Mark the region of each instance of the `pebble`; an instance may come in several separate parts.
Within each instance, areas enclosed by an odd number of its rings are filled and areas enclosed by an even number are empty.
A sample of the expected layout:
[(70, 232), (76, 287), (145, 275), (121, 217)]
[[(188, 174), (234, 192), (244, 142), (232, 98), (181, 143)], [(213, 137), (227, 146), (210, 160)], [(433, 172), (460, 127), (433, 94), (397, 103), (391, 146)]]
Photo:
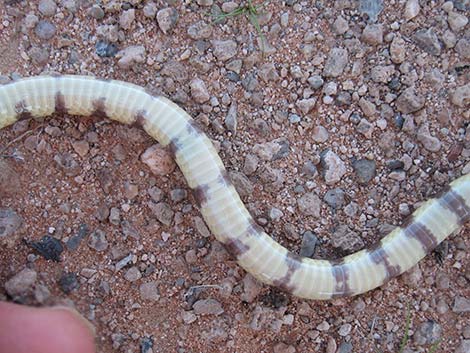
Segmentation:
[(419, 48), (432, 55), (439, 56), (441, 53), (441, 45), (437, 36), (433, 29), (430, 28), (426, 30), (424, 29), (417, 30), (413, 36), (413, 39), (415, 43)]
[(464, 15), (453, 11), (448, 14), (448, 21), (449, 25), (453, 32), (458, 32), (462, 30), (468, 23), (468, 18)]
[(342, 35), (348, 31), (349, 30), (349, 26), (348, 21), (343, 18), (342, 16), (338, 16), (334, 22), (333, 23), (332, 28), (334, 33), (338, 35)]
[(312, 216), (315, 218), (319, 218), (320, 216), (321, 205), (322, 203), (319, 197), (314, 193), (307, 193), (297, 200), (297, 204), (301, 213), (308, 216)]
[(430, 135), (429, 129), (427, 125), (422, 125), (419, 129), (417, 133), (417, 140), (422, 144), (425, 149), (432, 152), (436, 152), (440, 150), (442, 145), (440, 140), (437, 138)]
[(427, 345), (432, 344), (440, 340), (442, 332), (442, 328), (439, 324), (432, 320), (428, 320), (420, 325), (419, 326), (416, 331), (413, 335), (413, 340), (415, 344), (420, 345)]
[(213, 53), (216, 57), (218, 60), (223, 62), (228, 60), (234, 57), (237, 53), (238, 47), (237, 43), (233, 40), (212, 40), (211, 42), (213, 49)]
[(63, 272), (58, 282), (60, 289), (66, 294), (68, 294), (79, 287), (79, 284), (78, 279), (76, 274), (71, 272)]
[(163, 224), (167, 226), (169, 226), (172, 224), (174, 215), (174, 211), (172, 209), (168, 204), (164, 202), (160, 202), (156, 204), (152, 202), (149, 202), (149, 207), (157, 219), (159, 221)]
[(418, 96), (415, 91), (414, 87), (409, 87), (403, 91), (397, 99), (395, 103), (398, 110), (399, 111), (405, 114), (413, 113), (423, 108), (425, 101), (424, 97)]
[(400, 64), (405, 61), (406, 53), (406, 44), (404, 40), (401, 36), (397, 35), (395, 35), (390, 45), (390, 57), (394, 64)]
[(362, 15), (362, 13), (366, 14), (369, 18), (369, 22), (377, 22), (378, 16), (381, 12), (383, 9), (383, 0), (359, 0), (359, 10)]
[(119, 51), (117, 45), (113, 43), (110, 43), (106, 41), (102, 40), (98, 40), (96, 44), (95, 45), (95, 50), (97, 55), (101, 57), (114, 57), (118, 52)]
[(79, 164), (75, 159), (72, 154), (71, 154), (67, 152), (61, 154), (57, 154), (54, 156), (54, 160), (59, 168), (67, 175), (70, 176), (75, 176), (79, 175), (82, 170), (80, 165)]
[(37, 272), (28, 268), (26, 268), (21, 271), (5, 282), (5, 289), (8, 295), (14, 298), (20, 296), (24, 296), (28, 294), (32, 293), (33, 287), (37, 279)]
[(461, 59), (466, 60), (470, 60), (470, 39), (465, 38), (461, 38), (457, 43), (455, 46), (455, 49), (456, 51), (459, 55)]
[(459, 87), (458, 87), (453, 91), (452, 91), (450, 95), (451, 99), (451, 102), (455, 105), (462, 108), (470, 105), (470, 83), (467, 84)]
[(412, 288), (418, 288), (422, 285), (423, 275), (420, 267), (419, 264), (414, 266), (409, 270), (404, 273), (402, 277), (401, 277), (405, 284)]
[(119, 225), (121, 221), (120, 212), (119, 208), (115, 207), (112, 207), (110, 210), (109, 218), (108, 219), (111, 224), (115, 225)]
[(76, 141), (72, 142), (72, 147), (77, 154), (81, 157), (83, 158), (84, 157), (88, 154), (89, 150), (89, 144), (87, 141), (83, 140), (79, 141)]
[(244, 278), (243, 281), (243, 292), (241, 296), (241, 300), (248, 303), (253, 303), (260, 293), (263, 287), (262, 283), (261, 283), (255, 278), (250, 274), (247, 273)]
[(230, 179), (234, 185), (238, 193), (239, 193), (241, 197), (247, 197), (251, 195), (252, 195), (254, 188), (253, 184), (243, 173), (234, 171), (230, 171), (229, 174)]
[(116, 272), (119, 271), (125, 267), (131, 262), (133, 258), (133, 254), (129, 254), (129, 255), (123, 258), (117, 262), (115, 266), (115, 270)]
[(363, 97), (361, 97), (361, 98), (358, 103), (358, 104), (362, 111), (365, 117), (375, 117), (377, 114), (377, 112), (375, 104), (374, 104)]
[(376, 163), (374, 160), (362, 159), (361, 159), (354, 162), (353, 165), (354, 172), (355, 172), (358, 179), (359, 183), (364, 185), (367, 184), (375, 177), (376, 173)]
[(21, 216), (17, 214), (14, 210), (6, 208), (0, 208), (0, 244), (7, 243), (13, 245), (16, 238), (20, 234), (14, 234), (19, 230), (23, 223)]
[(317, 101), (317, 98), (310, 98), (306, 99), (301, 99), (296, 102), (296, 105), (304, 115), (308, 114), (313, 108), (315, 105)]
[(103, 18), (104, 18), (105, 13), (101, 6), (97, 5), (99, 4), (93, 4), (88, 10), (88, 14), (95, 19), (99, 20)]
[(324, 200), (328, 205), (334, 209), (338, 209), (344, 205), (345, 197), (345, 192), (340, 188), (335, 188), (327, 191), (324, 196)]
[(158, 25), (161, 30), (165, 34), (171, 33), (175, 27), (178, 20), (178, 13), (176, 9), (170, 7), (159, 10), (157, 13), (157, 17), (156, 15)]
[[(352, 343), (348, 342), (342, 342), (339, 347), (336, 353), (352, 353), (353, 348)], [(403, 353), (405, 353), (404, 351)]]
[(140, 353), (152, 353), (154, 352), (152, 348), (153, 348), (154, 344), (153, 339), (150, 337), (145, 337), (141, 339), (140, 344)]
[(420, 7), (419, 0), (408, 0), (405, 5), (404, 18), (408, 21), (414, 18), (418, 15), (420, 11)]
[(237, 127), (237, 115), (238, 111), (237, 108), (237, 104), (234, 100), (231, 105), (224, 120), (225, 125), (229, 131), (233, 132), (231, 133), (236, 133)]
[(466, 353), (470, 352), (470, 340), (462, 340), (459, 345), (456, 349), (454, 353)]
[(314, 233), (310, 231), (305, 231), (302, 237), (302, 241), (300, 251), (300, 256), (305, 257), (309, 257), (309, 258), (313, 256), (318, 239)]
[(138, 45), (133, 45), (135, 46), (130, 46), (120, 51), (116, 55), (116, 57), (119, 58), (118, 63), (119, 68), (126, 70), (132, 68), (136, 64), (145, 62), (145, 58), (146, 50), (144, 46)]
[(352, 325), (348, 323), (342, 325), (341, 326), (338, 331), (339, 335), (343, 337), (349, 335), (352, 329)]
[(207, 102), (210, 98), (210, 95), (207, 89), (204, 81), (198, 78), (193, 78), (195, 79), (191, 80), (189, 85), (191, 91), (191, 95), (196, 102), (200, 104)]
[(325, 181), (327, 185), (333, 185), (340, 181), (342, 177), (346, 174), (347, 170), (344, 163), (337, 154), (330, 150), (325, 150), (321, 155), (321, 163), (323, 167), (323, 174)]
[(88, 246), (93, 249), (99, 252), (101, 252), (107, 249), (108, 247), (108, 242), (106, 238), (106, 233), (103, 231), (98, 229), (91, 233), (88, 242)]
[(330, 336), (329, 336), (327, 341), (327, 345), (326, 348), (325, 353), (336, 353), (337, 349), (337, 344), (334, 338)]
[(56, 262), (60, 262), (60, 256), (64, 249), (61, 241), (58, 239), (48, 235), (42, 237), (39, 241), (30, 243), (30, 247), (36, 251), (43, 257), (47, 260), (52, 260)]
[(318, 75), (312, 75), (312, 76), (307, 79), (309, 80), (307, 80), (311, 88), (312, 87), (314, 89), (318, 89), (322, 87), (324, 83), (322, 76)]
[(383, 25), (379, 24), (368, 24), (364, 29), (361, 37), (362, 41), (370, 45), (379, 45), (383, 43)]
[(350, 230), (347, 225), (339, 225), (333, 233), (331, 237), (331, 243), (334, 248), (337, 248), (346, 253), (351, 253), (359, 250), (364, 247), (364, 243), (361, 237), (355, 232)]
[(46, 17), (50, 17), (55, 15), (57, 8), (57, 6), (54, 0), (40, 0), (38, 5), (38, 9), (41, 14)]
[(143, 10), (144, 16), (151, 19), (154, 19), (156, 15), (158, 8), (156, 4), (152, 1), (151, 1), (149, 2), (148, 2), (144, 5)]
[(56, 28), (53, 24), (48, 21), (44, 20), (40, 20), (37, 24), (35, 28), (35, 33), (39, 38), (44, 40), (48, 40), (54, 37), (56, 32)]
[(204, 299), (196, 301), (193, 305), (193, 309), (195, 314), (198, 315), (217, 315), (215, 316), (221, 315), (224, 311), (221, 304), (217, 300), (210, 298), (208, 299)]
[(131, 27), (135, 19), (135, 9), (131, 8), (122, 12), (119, 18), (119, 23), (120, 27), (126, 30), (129, 30)]
[(311, 135), (311, 139), (316, 142), (319, 143), (323, 143), (327, 141), (329, 137), (329, 135), (328, 130), (324, 127), (320, 125), (313, 127), (313, 129)]
[(170, 153), (158, 144), (155, 144), (145, 150), (142, 154), (140, 158), (143, 163), (147, 165), (152, 173), (158, 176), (162, 176), (167, 175), (171, 173), (176, 169), (176, 165)]
[(39, 19), (35, 14), (31, 13), (30, 13), (26, 15), (24, 19), (24, 25), (28, 30), (32, 29), (36, 26), (39, 21)]
[(199, 21), (189, 26), (188, 30), (187, 32), (191, 39), (198, 40), (208, 39), (212, 34), (212, 26), (203, 21)]
[(460, 296), (457, 296), (454, 301), (454, 304), (452, 308), (452, 311), (456, 313), (461, 313), (470, 312), (470, 299)]
[(338, 77), (343, 74), (345, 68), (349, 60), (348, 50), (347, 49), (335, 47), (330, 50), (323, 72), (323, 75), (327, 77)]
[(77, 250), (82, 240), (88, 236), (89, 230), (87, 224), (82, 223), (79, 227), (77, 234), (70, 237), (68, 241), (66, 242), (66, 246), (69, 251), (73, 251)]
[(142, 300), (154, 301), (158, 301), (160, 298), (160, 296), (158, 288), (157, 283), (153, 281), (141, 284), (139, 288), (140, 294)]
[(129, 268), (124, 275), (124, 277), (127, 281), (132, 282), (134, 282), (142, 278), (142, 275), (138, 267), (134, 266), (130, 268)]

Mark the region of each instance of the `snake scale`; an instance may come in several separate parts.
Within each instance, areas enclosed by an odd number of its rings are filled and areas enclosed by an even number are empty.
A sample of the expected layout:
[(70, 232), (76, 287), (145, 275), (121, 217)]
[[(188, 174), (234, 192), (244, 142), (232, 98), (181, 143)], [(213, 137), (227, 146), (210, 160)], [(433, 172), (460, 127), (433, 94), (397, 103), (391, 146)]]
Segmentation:
[(411, 268), (448, 236), (459, 229), (470, 217), (470, 175), (465, 175), (452, 182), (438, 197), (428, 200), (411, 215), (406, 222), (392, 231), (373, 247), (362, 250), (338, 260), (321, 260), (305, 258), (287, 250), (265, 233), (248, 212), (228, 176), (226, 170), (213, 145), (188, 114), (168, 99), (150, 94), (143, 88), (126, 82), (79, 76), (37, 76), (16, 81), (0, 86), (0, 128), (8, 126), (19, 120), (65, 113), (75, 115), (105, 117), (122, 123), (141, 127), (162, 145), (168, 147), (184, 175), (205, 220), (211, 231), (244, 269), (263, 282), (303, 298), (327, 299), (360, 294), (382, 285), (392, 278)]

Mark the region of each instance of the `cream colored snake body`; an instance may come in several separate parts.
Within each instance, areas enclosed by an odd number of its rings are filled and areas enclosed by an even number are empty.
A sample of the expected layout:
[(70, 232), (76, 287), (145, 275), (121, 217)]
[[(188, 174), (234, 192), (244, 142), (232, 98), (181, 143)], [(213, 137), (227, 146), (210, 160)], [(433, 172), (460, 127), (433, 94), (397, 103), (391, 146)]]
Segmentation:
[(325, 299), (356, 295), (377, 287), (412, 267), (449, 235), (460, 228), (470, 218), (470, 176), (466, 175), (452, 182), (442, 196), (427, 201), (410, 217), (408, 222), (390, 233), (372, 248), (360, 251), (336, 261), (318, 260), (301, 257), (287, 250), (265, 233), (248, 212), (228, 177), (223, 164), (212, 144), (187, 113), (167, 99), (150, 95), (141, 87), (124, 82), (77, 76), (39, 76), (13, 82), (0, 87), (0, 129), (22, 119), (48, 116), (55, 113), (64, 113), (86, 116), (91, 115), (105, 117), (127, 124), (137, 124), (164, 146), (169, 147), (195, 196), (203, 216), (211, 231), (236, 259), (243, 268), (263, 282), (280, 288), (300, 297), (318, 299)]

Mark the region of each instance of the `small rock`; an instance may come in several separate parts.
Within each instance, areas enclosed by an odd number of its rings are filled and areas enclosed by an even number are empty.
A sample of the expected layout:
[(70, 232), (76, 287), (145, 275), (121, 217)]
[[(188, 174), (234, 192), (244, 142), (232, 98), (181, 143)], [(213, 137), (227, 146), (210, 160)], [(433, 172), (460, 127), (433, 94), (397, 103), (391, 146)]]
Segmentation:
[(23, 222), (22, 218), (12, 209), (6, 209), (0, 208), (0, 244), (9, 243), (7, 244), (13, 245), (15, 241), (19, 234), (15, 234), (20, 228), (22, 226)]
[(247, 197), (253, 194), (254, 187), (252, 183), (243, 173), (234, 171), (230, 171), (229, 174), (230, 179), (234, 185), (237, 191), (241, 197)]
[(114, 57), (118, 52), (118, 48), (116, 44), (107, 42), (107, 41), (102, 40), (98, 40), (96, 44), (95, 45), (95, 50), (97, 55), (101, 57)]
[(250, 274), (246, 274), (243, 280), (243, 287), (244, 291), (241, 296), (241, 300), (248, 303), (253, 303), (261, 291), (263, 287), (261, 283), (257, 280)]
[(353, 168), (357, 176), (359, 183), (364, 185), (367, 184), (375, 177), (376, 173), (376, 162), (373, 160), (363, 159), (362, 159), (355, 161), (353, 164)]
[(420, 11), (420, 7), (419, 0), (408, 0), (405, 5), (404, 18), (408, 21), (414, 18), (418, 15)]
[(422, 125), (418, 131), (417, 136), (417, 140), (423, 145), (425, 149), (432, 152), (436, 152), (440, 150), (442, 144), (438, 138), (431, 136), (427, 125)]
[(333, 185), (341, 180), (341, 178), (347, 173), (346, 167), (344, 163), (339, 156), (330, 150), (325, 150), (321, 155), (321, 162), (323, 169), (324, 178), (327, 185)]
[(60, 256), (64, 249), (62, 244), (60, 240), (50, 236), (46, 235), (46, 236), (42, 237), (40, 241), (36, 242), (31, 242), (30, 247), (37, 251), (39, 254), (47, 260), (52, 260), (56, 262), (60, 262)]
[(217, 300), (209, 298), (210, 299), (205, 299), (196, 301), (193, 305), (193, 309), (195, 313), (195, 314), (200, 315), (217, 315), (215, 316), (222, 314), (224, 311), (221, 304)]
[(309, 98), (307, 99), (301, 99), (296, 102), (296, 105), (304, 115), (308, 114), (313, 108), (315, 105), (317, 101), (317, 99), (315, 98)]
[(45, 20), (40, 20), (37, 24), (35, 28), (35, 33), (39, 38), (44, 40), (48, 40), (54, 37), (56, 32), (56, 27), (51, 23)]
[(439, 341), (442, 333), (442, 329), (440, 325), (433, 320), (429, 320), (429, 321), (422, 323), (414, 334), (413, 337), (414, 343), (418, 345), (425, 345), (433, 344)]
[(88, 242), (88, 246), (93, 249), (99, 252), (106, 250), (108, 247), (108, 243), (106, 237), (106, 233), (103, 231), (98, 229), (92, 233), (91, 234)]
[(375, 104), (367, 100), (363, 97), (361, 97), (361, 98), (358, 103), (358, 104), (361, 109), (363, 113), (366, 117), (375, 117), (377, 114), (377, 112)]
[(8, 295), (14, 298), (20, 296), (24, 296), (32, 293), (33, 287), (35, 283), (37, 278), (37, 273), (33, 269), (26, 268), (5, 282), (5, 289)]
[(231, 40), (212, 40), (211, 43), (213, 47), (213, 52), (216, 57), (219, 61), (223, 61), (223, 62), (228, 60), (235, 56), (237, 53), (237, 44), (235, 41)]
[(348, 62), (349, 58), (347, 49), (335, 47), (335, 48), (331, 49), (324, 67), (323, 74), (327, 77), (338, 77), (343, 74), (345, 68)]
[(141, 299), (145, 300), (154, 301), (158, 301), (160, 298), (158, 287), (156, 282), (153, 281), (151, 282), (141, 284), (139, 288), (140, 292)]
[(401, 36), (397, 35), (395, 35), (390, 45), (390, 56), (392, 61), (396, 64), (400, 64), (404, 62), (405, 61), (406, 51), (406, 44), (404, 40)]
[(292, 345), (288, 345), (282, 342), (278, 342), (273, 348), (273, 353), (296, 353), (296, 349)]
[(155, 144), (144, 151), (140, 158), (142, 162), (148, 166), (153, 174), (160, 176), (166, 175), (172, 173), (176, 167), (176, 165), (170, 153), (164, 149), (159, 144)]
[(184, 189), (172, 189), (170, 193), (170, 199), (175, 202), (177, 203), (182, 201), (186, 199), (187, 197), (187, 191)]
[(468, 340), (462, 340), (460, 344), (456, 349), (454, 353), (466, 353), (470, 352), (470, 340), (466, 339)]
[(61, 290), (66, 294), (68, 294), (79, 287), (79, 283), (77, 277), (77, 275), (71, 272), (64, 272), (61, 276), (58, 283)]
[(192, 80), (191, 81), (189, 85), (191, 90), (191, 94), (194, 99), (196, 102), (201, 104), (208, 101), (211, 98), (207, 89), (204, 81), (198, 78), (196, 78)]
[(157, 22), (160, 28), (164, 34), (167, 34), (172, 32), (176, 25), (179, 16), (177, 10), (169, 7), (170, 8), (165, 8), (158, 11), (157, 16)]
[(38, 5), (38, 9), (41, 14), (46, 17), (50, 17), (55, 15), (57, 8), (55, 1), (51, 0), (40, 0)]
[(150, 1), (151, 2), (148, 2), (144, 5), (143, 10), (144, 16), (151, 19), (155, 18), (158, 8), (156, 4), (154, 2)]
[(120, 59), (118, 61), (118, 66), (122, 69), (130, 69), (133, 65), (145, 62), (145, 57), (146, 51), (144, 46), (140, 46), (136, 45), (137, 46), (130, 46), (120, 51), (115, 56)]
[(328, 130), (324, 127), (320, 125), (316, 126), (315, 126), (312, 131), (311, 138), (314, 141), (318, 143), (323, 143), (327, 141), (329, 137), (329, 135)]
[(395, 103), (398, 110), (403, 113), (407, 114), (415, 112), (423, 108), (425, 101), (424, 97), (418, 96), (415, 91), (414, 87), (409, 87), (403, 91), (397, 99)]
[(307, 80), (309, 84), (313, 89), (318, 89), (322, 87), (324, 83), (324, 82), (323, 78), (319, 75), (314, 75), (310, 77)]
[(88, 14), (95, 19), (99, 20), (103, 18), (105, 14), (103, 9), (102, 8), (102, 7), (97, 4), (93, 4), (88, 10)]
[(317, 194), (311, 193), (307, 193), (297, 200), (297, 204), (301, 213), (308, 216), (312, 216), (316, 218), (320, 218), (321, 201)]
[(404, 282), (407, 285), (412, 288), (418, 288), (422, 285), (423, 275), (419, 265), (416, 265), (406, 272), (405, 272), (401, 278)]
[(224, 122), (228, 130), (232, 132), (233, 133), (235, 133), (237, 128), (237, 104), (234, 100), (231, 105), (225, 118)]
[(455, 46), (455, 50), (459, 55), (462, 60), (470, 60), (470, 39), (465, 38), (461, 38), (457, 43)]
[(120, 224), (121, 221), (120, 212), (119, 208), (115, 207), (112, 207), (110, 210), (109, 221), (111, 224), (116, 225), (116, 226)]
[(142, 275), (139, 269), (135, 266), (133, 266), (127, 270), (124, 276), (125, 279), (130, 282), (134, 282), (138, 280), (142, 277)]
[[(457, 88), (451, 93), (451, 102), (455, 105), (462, 108), (466, 106), (470, 105), (470, 83), (465, 85), (464, 85)], [(0, 178), (1, 180), (1, 176), (0, 174)]]
[(332, 247), (337, 248), (346, 253), (351, 253), (359, 250), (364, 247), (364, 243), (361, 237), (355, 232), (350, 230), (347, 225), (340, 225), (334, 232), (331, 238)]
[(368, 24), (364, 29), (361, 38), (365, 43), (372, 45), (379, 45), (383, 43), (383, 25), (379, 24)]
[(464, 15), (457, 12), (450, 12), (448, 15), (448, 21), (449, 25), (453, 32), (458, 32), (462, 30), (468, 23), (468, 18)]
[(81, 224), (78, 231), (76, 235), (71, 236), (67, 242), (66, 241), (66, 246), (69, 251), (73, 251), (77, 250), (82, 240), (88, 235), (89, 229), (87, 225), (85, 224)]
[(199, 21), (189, 26), (187, 34), (193, 39), (196, 40), (208, 39), (212, 34), (212, 26), (203, 21)]
[(383, 0), (359, 0), (359, 10), (361, 14), (363, 13), (367, 15), (369, 18), (369, 22), (377, 22), (378, 16), (383, 9)]
[(436, 34), (432, 28), (426, 30), (422, 29), (415, 32), (413, 39), (415, 43), (419, 48), (432, 55), (439, 56), (441, 53), (441, 46), (438, 38)]
[(341, 326), (338, 331), (338, 334), (343, 337), (349, 335), (352, 329), (352, 325), (348, 323), (342, 325)]
[(88, 154), (89, 150), (89, 144), (87, 141), (83, 140), (79, 141), (76, 141), (72, 142), (72, 146), (74, 150), (79, 156), (83, 158), (84, 157)]
[(149, 337), (145, 337), (141, 339), (140, 344), (140, 353), (152, 353), (154, 352), (152, 348), (153, 348), (154, 344), (153, 339)]
[(55, 155), (54, 160), (59, 168), (67, 175), (70, 176), (77, 176), (82, 170), (78, 162), (73, 158), (72, 154), (66, 152), (64, 153)]
[(456, 296), (452, 310), (452, 311), (456, 313), (463, 313), (470, 312), (470, 299), (460, 296)]
[(138, 186), (128, 181), (127, 180), (124, 184), (124, 195), (126, 199), (132, 200), (138, 196), (139, 192)]
[(131, 8), (122, 12), (119, 18), (119, 23), (120, 27), (126, 30), (130, 29), (135, 19), (135, 9)]
[(331, 189), (326, 192), (324, 196), (324, 200), (328, 205), (334, 209), (338, 209), (339, 207), (343, 206), (345, 199), (345, 192), (340, 188), (334, 188), (336, 189)]
[(46, 64), (47, 64), (48, 60), (49, 60), (50, 52), (48, 48), (42, 47), (38, 47), (34, 46), (29, 49), (28, 54), (29, 56), (36, 65), (42, 66)]
[(336, 353), (337, 349), (337, 344), (334, 338), (330, 336), (328, 337), (327, 346), (325, 352), (326, 353)]
[(150, 201), (149, 206), (156, 218), (163, 224), (167, 226), (171, 225), (173, 221), (174, 213), (170, 206), (166, 203), (165, 202), (161, 202), (156, 204)]
[(309, 231), (305, 231), (303, 235), (302, 240), (300, 252), (300, 256), (305, 257), (311, 257), (313, 256), (318, 239), (315, 234)]
[(342, 35), (348, 31), (349, 30), (349, 26), (347, 20), (345, 20), (342, 16), (338, 16), (340, 17), (337, 17), (332, 26), (333, 32), (338, 35)]

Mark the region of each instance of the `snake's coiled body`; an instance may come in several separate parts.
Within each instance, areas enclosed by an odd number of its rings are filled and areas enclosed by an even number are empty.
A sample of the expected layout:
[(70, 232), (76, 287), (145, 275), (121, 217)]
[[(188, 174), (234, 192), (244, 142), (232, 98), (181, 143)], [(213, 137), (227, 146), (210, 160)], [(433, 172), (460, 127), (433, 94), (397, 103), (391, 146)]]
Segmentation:
[(187, 113), (167, 99), (150, 95), (142, 88), (125, 82), (102, 80), (79, 76), (39, 76), (0, 86), (0, 129), (19, 120), (34, 117), (42, 117), (57, 113), (64, 113), (87, 116), (92, 115), (110, 118), (125, 124), (137, 124), (164, 146), (169, 146), (193, 193), (207, 224), (218, 240), (222, 242), (242, 267), (263, 282), (274, 285), (299, 297), (318, 299), (326, 299), (359, 294), (377, 287), (412, 267), (447, 237), (462, 226), (470, 217), (470, 175), (463, 176), (451, 183), (442, 196), (427, 201), (410, 217), (408, 222), (394, 230), (373, 247), (334, 261), (303, 258), (285, 249), (264, 232), (248, 212), (228, 177), (224, 166), (212, 144)]

